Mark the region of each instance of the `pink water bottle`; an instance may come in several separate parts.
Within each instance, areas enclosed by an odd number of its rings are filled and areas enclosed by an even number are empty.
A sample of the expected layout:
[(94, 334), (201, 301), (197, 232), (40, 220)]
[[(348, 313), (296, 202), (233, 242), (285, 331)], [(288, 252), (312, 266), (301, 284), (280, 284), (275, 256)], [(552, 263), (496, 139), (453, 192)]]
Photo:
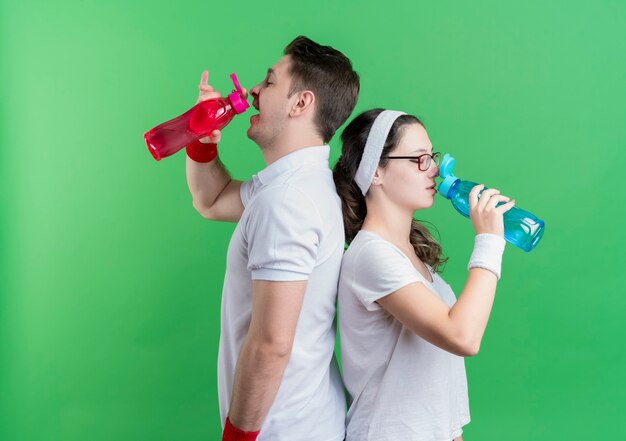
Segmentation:
[(144, 134), (144, 138), (150, 152), (157, 161), (173, 154), (197, 139), (207, 136), (214, 130), (220, 130), (228, 124), (236, 114), (243, 113), (249, 106), (234, 72), (230, 77), (236, 89), (225, 98), (218, 98), (204, 101), (199, 103), (183, 114), (159, 125)]

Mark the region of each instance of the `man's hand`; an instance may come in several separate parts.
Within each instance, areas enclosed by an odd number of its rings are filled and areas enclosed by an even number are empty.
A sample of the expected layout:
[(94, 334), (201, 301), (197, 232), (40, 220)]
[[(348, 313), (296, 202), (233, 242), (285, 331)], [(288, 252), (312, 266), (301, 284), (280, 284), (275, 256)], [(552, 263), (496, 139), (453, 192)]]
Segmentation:
[[(204, 70), (201, 75), (201, 79), (198, 87), (199, 91), (199, 95), (196, 104), (207, 100), (219, 98), (222, 96), (220, 92), (216, 91), (212, 86), (208, 84), (208, 80), (209, 74), (208, 70)], [(221, 131), (215, 130), (207, 137), (200, 138), (200, 142), (207, 144), (217, 144), (221, 139)]]
[[(196, 104), (207, 100), (219, 98), (222, 96), (220, 92), (216, 91), (212, 86), (208, 84), (208, 80), (209, 74), (208, 69), (202, 72), (200, 83), (198, 87), (199, 91), (199, 95)], [(200, 142), (207, 144), (211, 143), (216, 144), (220, 142), (221, 138), (221, 131), (215, 130), (207, 137), (200, 138)], [(247, 90), (242, 87), (244, 98), (247, 98)]]
[(199, 91), (199, 95), (196, 104), (208, 100), (218, 98), (222, 96), (220, 92), (216, 91), (213, 87), (208, 84), (208, 80), (209, 74), (208, 70), (204, 70), (201, 75), (201, 79), (200, 83), (198, 87)]

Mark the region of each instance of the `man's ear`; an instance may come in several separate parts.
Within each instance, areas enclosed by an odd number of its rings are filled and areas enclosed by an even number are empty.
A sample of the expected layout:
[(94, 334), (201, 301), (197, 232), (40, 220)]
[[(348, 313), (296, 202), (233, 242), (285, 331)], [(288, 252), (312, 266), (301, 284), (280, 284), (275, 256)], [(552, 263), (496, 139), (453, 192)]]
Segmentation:
[(290, 116), (295, 117), (300, 116), (312, 110), (314, 106), (315, 102), (315, 97), (314, 93), (308, 90), (304, 90), (297, 93), (297, 99), (292, 108), (290, 112)]

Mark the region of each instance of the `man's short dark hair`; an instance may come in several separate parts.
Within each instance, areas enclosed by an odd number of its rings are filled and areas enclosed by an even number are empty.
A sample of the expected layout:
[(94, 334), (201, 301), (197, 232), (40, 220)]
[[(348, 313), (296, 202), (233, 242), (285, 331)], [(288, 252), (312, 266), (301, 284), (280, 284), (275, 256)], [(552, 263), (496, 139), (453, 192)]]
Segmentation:
[(316, 110), (315, 121), (319, 131), (325, 143), (329, 142), (338, 128), (345, 122), (352, 112), (356, 104), (360, 86), (358, 74), (353, 70), (352, 63), (344, 54), (329, 46), (323, 46), (303, 36), (298, 36), (284, 49), (284, 54), (290, 56), (291, 60), (290, 72), (292, 79), (289, 95), (302, 90), (309, 90), (313, 92), (316, 98)]

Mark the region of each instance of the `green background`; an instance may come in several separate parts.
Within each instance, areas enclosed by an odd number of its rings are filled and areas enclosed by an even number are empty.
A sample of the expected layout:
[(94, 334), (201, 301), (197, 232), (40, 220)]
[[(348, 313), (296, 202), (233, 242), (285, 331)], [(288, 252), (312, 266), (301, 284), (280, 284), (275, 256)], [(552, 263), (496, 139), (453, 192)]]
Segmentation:
[[(211, 70), (210, 83), (225, 94), (230, 88), (228, 74), (235, 70), (246, 88), (258, 83), (291, 39), (300, 33), (346, 52), (362, 78), (362, 91), (356, 112), (379, 106), (412, 112), (423, 119), (436, 149), (456, 155), (458, 176), (495, 186), (546, 221), (546, 233), (538, 248), (529, 254), (507, 246), (498, 295), (479, 356), (467, 360), (472, 421), (465, 431), (465, 440), (618, 439), (626, 434), (621, 418), (626, 410), (624, 331), (624, 196), (622, 175), (625, 142), (626, 8), (624, 1), (426, 2), (214, 2), (183, 0), (175, 2), (67, 0), (3, 0), (0, 4), (1, 121), (0, 178), (0, 439), (4, 441), (91, 440), (219, 440), (216, 376), (220, 297), (226, 249), (234, 225), (204, 221), (194, 210), (185, 180), (183, 153), (156, 163), (147, 151), (141, 135), (153, 126), (185, 111), (195, 102), (201, 70)], [(472, 226), (440, 197), (434, 208), (417, 216), (438, 226), (444, 251), (451, 258), (443, 275), (458, 293), (462, 288), (472, 244)], [(245, 180), (264, 166), (258, 147), (246, 138), (249, 111), (225, 129), (220, 154), (235, 177)], [(331, 142), (333, 162), (340, 148), (338, 136)]]

